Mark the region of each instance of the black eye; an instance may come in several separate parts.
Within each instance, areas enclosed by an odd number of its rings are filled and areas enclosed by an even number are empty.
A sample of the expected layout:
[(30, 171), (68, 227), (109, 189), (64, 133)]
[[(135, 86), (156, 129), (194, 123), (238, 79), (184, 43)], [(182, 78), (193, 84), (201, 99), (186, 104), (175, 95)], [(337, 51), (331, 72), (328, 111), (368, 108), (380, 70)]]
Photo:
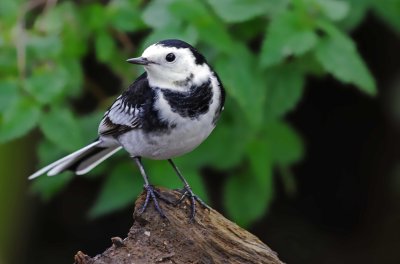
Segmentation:
[(175, 60), (176, 57), (175, 56), (173, 53), (168, 53), (170, 54), (167, 54), (165, 58), (167, 62), (171, 62)]

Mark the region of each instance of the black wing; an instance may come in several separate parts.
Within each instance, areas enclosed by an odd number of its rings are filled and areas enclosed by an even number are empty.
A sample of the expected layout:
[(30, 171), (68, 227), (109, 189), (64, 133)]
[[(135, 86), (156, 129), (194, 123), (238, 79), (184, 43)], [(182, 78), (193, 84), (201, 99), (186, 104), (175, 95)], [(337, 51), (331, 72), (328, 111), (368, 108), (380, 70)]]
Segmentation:
[(117, 137), (122, 134), (136, 128), (141, 128), (146, 121), (146, 113), (151, 108), (154, 101), (155, 93), (149, 86), (146, 73), (143, 73), (134, 83), (130, 85), (128, 89), (120, 96), (116, 100), (104, 115), (99, 127), (98, 132), (100, 136), (110, 136)]

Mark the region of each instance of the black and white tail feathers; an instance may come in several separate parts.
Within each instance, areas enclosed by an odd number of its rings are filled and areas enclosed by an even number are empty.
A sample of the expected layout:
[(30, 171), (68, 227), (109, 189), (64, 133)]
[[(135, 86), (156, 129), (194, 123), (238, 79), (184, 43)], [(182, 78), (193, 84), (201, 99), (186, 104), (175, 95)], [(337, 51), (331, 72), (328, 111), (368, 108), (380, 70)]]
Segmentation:
[(102, 141), (96, 141), (58, 160), (43, 168), (28, 177), (30, 180), (40, 176), (41, 175), (47, 173), (48, 176), (53, 176), (67, 170), (72, 170), (78, 175), (84, 174), (88, 172), (98, 165), (103, 161), (115, 153), (123, 147), (119, 146), (107, 147), (102, 147), (98, 146)]

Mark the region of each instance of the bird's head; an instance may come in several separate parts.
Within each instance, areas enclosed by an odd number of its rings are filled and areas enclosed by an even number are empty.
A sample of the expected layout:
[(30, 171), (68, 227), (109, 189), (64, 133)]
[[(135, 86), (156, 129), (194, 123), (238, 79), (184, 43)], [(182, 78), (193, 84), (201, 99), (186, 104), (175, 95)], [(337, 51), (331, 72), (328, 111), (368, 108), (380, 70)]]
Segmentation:
[(135, 64), (143, 65), (148, 75), (149, 85), (157, 87), (178, 90), (183, 90), (187, 89), (194, 84), (201, 84), (209, 79), (211, 71), (203, 55), (190, 45), (184, 41), (173, 39), (169, 39), (158, 42), (148, 47), (139, 58), (128, 59), (127, 62)]

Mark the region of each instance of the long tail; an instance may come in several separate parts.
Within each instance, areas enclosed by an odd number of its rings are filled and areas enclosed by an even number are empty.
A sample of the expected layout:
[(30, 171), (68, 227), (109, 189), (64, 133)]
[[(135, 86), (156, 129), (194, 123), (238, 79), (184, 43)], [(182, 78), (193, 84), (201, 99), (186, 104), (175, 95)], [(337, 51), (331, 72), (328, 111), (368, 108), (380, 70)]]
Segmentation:
[(43, 168), (28, 177), (30, 180), (40, 176), (43, 174), (47, 173), (48, 176), (53, 176), (67, 170), (73, 170), (77, 175), (81, 175), (87, 173), (103, 161), (121, 149), (121, 146), (106, 147), (102, 147), (98, 146), (102, 141), (95, 141), (87, 146), (72, 153), (65, 157), (58, 160)]

